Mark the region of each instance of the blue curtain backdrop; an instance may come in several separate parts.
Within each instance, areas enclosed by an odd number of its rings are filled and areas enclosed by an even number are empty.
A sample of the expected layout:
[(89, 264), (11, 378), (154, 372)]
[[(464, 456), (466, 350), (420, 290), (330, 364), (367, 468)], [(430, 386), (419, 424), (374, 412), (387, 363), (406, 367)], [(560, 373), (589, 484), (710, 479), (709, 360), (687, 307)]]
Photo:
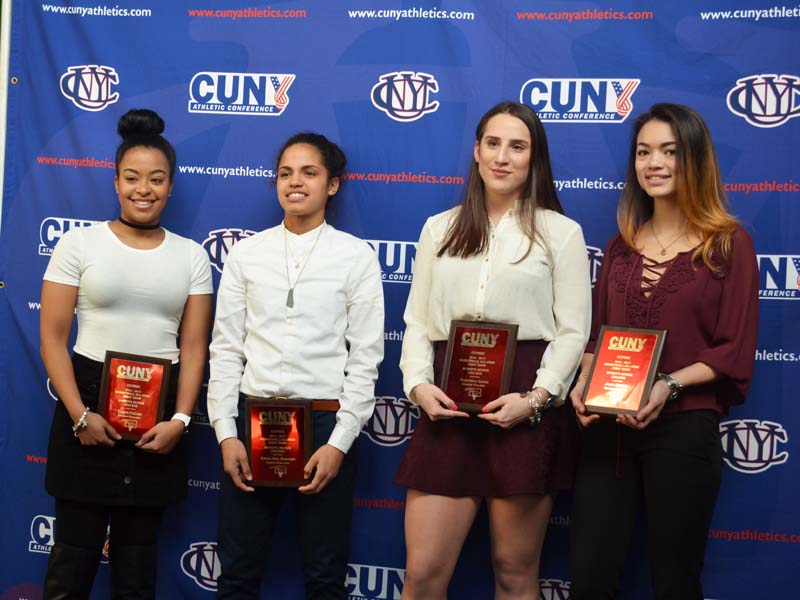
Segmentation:
[[(174, 193), (162, 220), (169, 229), (203, 244), (212, 262), (216, 284), (229, 248), (244, 236), (280, 222), (273, 168), (279, 143), (297, 130), (319, 130), (341, 144), (349, 156), (350, 173), (332, 207), (331, 220), (337, 226), (371, 242), (382, 264), (386, 302), (386, 359), (381, 367), (376, 414), (358, 442), (360, 459), (348, 584), (352, 599), (398, 599), (404, 578), (403, 491), (391, 481), (420, 412), (403, 397), (398, 361), (403, 332), (402, 313), (412, 277), (416, 241), (425, 218), (458, 202), (471, 157), (474, 127), (485, 110), (503, 98), (533, 105), (545, 120), (559, 193), (568, 215), (583, 225), (594, 277), (603, 259), (602, 248), (615, 230), (615, 208), (624, 177), (631, 121), (656, 101), (680, 102), (696, 108), (709, 122), (734, 212), (754, 236), (761, 274), (760, 333), (755, 377), (749, 400), (721, 423), (726, 466), (709, 542), (704, 580), (707, 598), (795, 598), (795, 572), (800, 561), (800, 479), (793, 465), (800, 425), (795, 389), (800, 373), (800, 175), (797, 149), (800, 131), (800, 7), (796, 2), (737, 0), (634, 2), (450, 1), (239, 2), (127, 0), (117, 2), (13, 0), (6, 176), (0, 244), (0, 481), (1, 547), (0, 598), (37, 598), (54, 532), (53, 503), (43, 490), (48, 429), (56, 398), (39, 358), (38, 325), (41, 278), (54, 245), (65, 231), (118, 216), (113, 184), (117, 118), (131, 107), (152, 107), (164, 117), (179, 158)], [(220, 455), (201, 400), (191, 428), (189, 499), (169, 511), (160, 542), (158, 587), (163, 598), (209, 598), (220, 567), (215, 554)], [(543, 598), (569, 598), (569, 497), (562, 497), (553, 513), (542, 564)], [(490, 598), (492, 587), (487, 530), (484, 516), (470, 533), (451, 588), (451, 598)], [(276, 536), (267, 580), (272, 598), (300, 598), (299, 574), (290, 513)], [(648, 567), (640, 534), (625, 574), (627, 599), (649, 598)], [(105, 598), (109, 568), (102, 565), (93, 598)]]

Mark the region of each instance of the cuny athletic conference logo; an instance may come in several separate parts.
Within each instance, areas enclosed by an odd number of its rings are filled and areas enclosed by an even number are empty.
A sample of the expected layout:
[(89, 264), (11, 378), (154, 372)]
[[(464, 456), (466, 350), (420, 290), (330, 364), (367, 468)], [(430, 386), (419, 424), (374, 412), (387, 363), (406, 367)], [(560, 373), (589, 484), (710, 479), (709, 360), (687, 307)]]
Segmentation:
[(54, 249), (59, 239), (72, 228), (87, 227), (94, 225), (100, 222), (91, 220), (54, 217), (47, 217), (40, 223), (40, 234), (39, 255), (43, 255), (48, 256), (52, 255)]
[(742, 117), (750, 124), (758, 127), (767, 128), (780, 126), (793, 117), (800, 115), (800, 77), (788, 75), (761, 74), (738, 79), (735, 87), (730, 90), (727, 97), (727, 104), (731, 112)]
[(755, 474), (765, 471), (773, 466), (785, 463), (789, 457), (789, 452), (778, 452), (778, 444), (788, 443), (788, 436), (781, 424), (767, 421), (749, 420), (733, 420), (720, 423), (720, 428), (724, 460), (732, 468), (740, 472), (748, 474)]
[(383, 282), (412, 283), (412, 274), (416, 253), (416, 243), (412, 242), (379, 240), (365, 240), (373, 249), (376, 253), (381, 267)]
[(119, 98), (119, 93), (111, 91), (113, 86), (119, 83), (119, 76), (113, 67), (97, 65), (79, 65), (69, 67), (66, 73), (61, 76), (60, 81), (61, 93), (75, 104), (78, 108), (88, 111), (101, 111), (111, 104), (117, 102)]
[[(30, 529), (30, 539), (28, 547), (29, 552), (36, 553), (49, 554), (54, 544), (55, 536), (55, 517), (47, 515), (37, 515), (32, 518)], [(108, 564), (109, 548), (109, 534), (107, 529), (104, 543), (100, 560), (102, 564)]]
[(372, 87), (371, 94), (371, 100), (374, 106), (396, 121), (405, 122), (414, 121), (429, 113), (435, 112), (439, 107), (439, 102), (431, 99), (432, 94), (437, 93), (439, 89), (438, 83), (432, 74), (420, 72), (403, 71), (384, 74), (379, 77), (379, 82)]
[(540, 582), (540, 594), (542, 600), (569, 600), (570, 596), (570, 582), (557, 579), (542, 579)]
[(586, 246), (588, 256), (590, 273), (592, 288), (596, 284), (602, 264), (602, 261), (604, 254), (600, 248), (591, 246)]
[(631, 98), (640, 83), (639, 79), (536, 79), (525, 81), (520, 92), (520, 102), (529, 106), (535, 110), (543, 122), (609, 122), (620, 123), (626, 120), (633, 107)]
[(400, 398), (389, 396), (376, 397), (376, 403), (373, 415), (364, 430), (369, 439), (380, 446), (397, 446), (409, 439), (415, 428), (416, 423), (420, 416), (420, 408), (404, 398)]
[(757, 255), (760, 275), (759, 295), (760, 299), (779, 300), (800, 300), (800, 255)]
[(218, 545), (214, 542), (197, 542), (190, 545), (189, 549), (182, 554), (180, 563), (182, 571), (189, 577), (193, 579), (198, 586), (207, 591), (217, 591), (217, 579), (221, 571), (221, 567), (216, 549)]
[(400, 600), (404, 583), (405, 570), (388, 567), (370, 565), (348, 564), (345, 584), (349, 600)]
[(255, 231), (236, 228), (227, 228), (209, 231), (207, 238), (202, 242), (202, 246), (206, 251), (209, 257), (210, 262), (218, 272), (222, 273), (225, 260), (233, 245), (245, 238), (255, 234)]
[(190, 83), (190, 99), (188, 103), (188, 111), (192, 113), (215, 113), (277, 116), (283, 113), (289, 102), (287, 91), (295, 79), (295, 74), (263, 74), (241, 73), (200, 72), (195, 74)]

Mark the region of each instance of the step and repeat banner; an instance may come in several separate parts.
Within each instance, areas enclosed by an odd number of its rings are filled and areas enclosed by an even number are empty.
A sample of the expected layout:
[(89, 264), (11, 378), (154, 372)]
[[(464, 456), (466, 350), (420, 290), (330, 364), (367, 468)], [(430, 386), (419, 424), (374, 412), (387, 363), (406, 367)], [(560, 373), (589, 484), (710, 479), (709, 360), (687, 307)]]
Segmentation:
[[(404, 581), (403, 491), (391, 481), (420, 413), (403, 395), (398, 363), (403, 333), (402, 314), (412, 279), (417, 237), (426, 218), (457, 203), (463, 191), (478, 119), (492, 105), (507, 98), (537, 109), (549, 136), (557, 189), (567, 214), (583, 225), (592, 275), (597, 276), (606, 242), (615, 232), (615, 208), (623, 183), (632, 120), (656, 101), (680, 102), (698, 109), (710, 125), (732, 207), (755, 239), (761, 276), (760, 330), (755, 377), (748, 403), (734, 409), (721, 425), (725, 464), (722, 491), (709, 536), (704, 582), (707, 599), (795, 598), (795, 572), (800, 560), (800, 477), (795, 462), (800, 426), (796, 389), (800, 374), (800, 97), (800, 4), (777, 1), (548, 2), (531, 0), (268, 2), (119, 0), (115, 2), (14, 0), (0, 266), (0, 429), (1, 599), (37, 599), (54, 534), (53, 500), (43, 490), (49, 424), (57, 398), (39, 358), (38, 326), (41, 279), (56, 242), (67, 231), (117, 217), (118, 204), (113, 185), (117, 118), (132, 107), (153, 108), (163, 116), (178, 156), (174, 192), (162, 220), (167, 228), (200, 243), (209, 255), (217, 285), (229, 249), (243, 238), (280, 222), (274, 183), (276, 152), (285, 138), (301, 129), (321, 132), (338, 142), (349, 156), (349, 171), (328, 215), (334, 225), (368, 241), (381, 262), (387, 311), (385, 330), (386, 357), (380, 371), (375, 414), (358, 442), (359, 470), (347, 587), (351, 599), (397, 600)], [(167, 512), (159, 549), (159, 598), (212, 598), (219, 569), (216, 541), (220, 456), (201, 398), (189, 435), (189, 498)], [(491, 598), (493, 588), (486, 517), (481, 514), (466, 543), (451, 588), (451, 599)], [(569, 599), (569, 496), (559, 498), (550, 523), (541, 569), (543, 599)], [(291, 508), (275, 536), (263, 596), (300, 599), (302, 592)], [(625, 574), (626, 599), (650, 598), (646, 550), (639, 532)], [(92, 598), (107, 597), (108, 565), (104, 558)]]

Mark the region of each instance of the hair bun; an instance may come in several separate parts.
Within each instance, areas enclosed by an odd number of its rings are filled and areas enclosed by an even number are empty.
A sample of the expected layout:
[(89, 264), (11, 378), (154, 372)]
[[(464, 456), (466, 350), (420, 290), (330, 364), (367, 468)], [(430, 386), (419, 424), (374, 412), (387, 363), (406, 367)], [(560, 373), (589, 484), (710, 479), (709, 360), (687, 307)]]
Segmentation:
[(165, 124), (162, 118), (154, 111), (147, 109), (131, 109), (119, 119), (117, 133), (124, 139), (134, 136), (141, 136), (160, 135), (165, 130)]

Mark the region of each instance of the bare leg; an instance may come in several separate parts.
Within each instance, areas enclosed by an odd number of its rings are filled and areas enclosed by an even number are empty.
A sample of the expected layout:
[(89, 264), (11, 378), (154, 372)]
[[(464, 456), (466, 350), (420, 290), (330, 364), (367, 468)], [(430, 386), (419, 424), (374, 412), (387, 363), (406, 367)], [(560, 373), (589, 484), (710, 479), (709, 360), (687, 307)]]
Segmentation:
[(495, 580), (495, 600), (540, 600), (539, 582), (539, 565), (543, 543), (553, 503), (552, 496), (532, 495), (517, 495), (503, 498), (487, 498), (492, 544), (492, 555)]
[(481, 499), (477, 497), (452, 497), (435, 495), (409, 489), (407, 493), (405, 520), (405, 535), (407, 551), (406, 577), (402, 596), (402, 600), (446, 600), (448, 585), (464, 542), (480, 506)]

